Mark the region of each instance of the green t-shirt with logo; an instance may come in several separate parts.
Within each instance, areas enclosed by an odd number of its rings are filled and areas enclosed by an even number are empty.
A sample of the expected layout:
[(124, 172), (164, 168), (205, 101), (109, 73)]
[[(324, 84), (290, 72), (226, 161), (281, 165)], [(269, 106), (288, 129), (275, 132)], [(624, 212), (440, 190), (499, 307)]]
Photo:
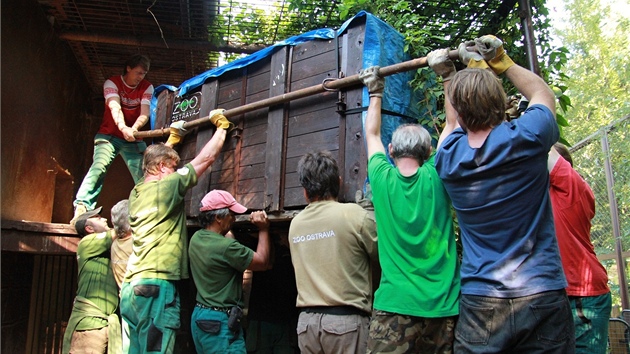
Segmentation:
[(160, 180), (138, 183), (130, 193), (129, 202), (130, 225), (133, 232), (133, 251), (130, 257), (125, 282), (130, 282), (135, 279), (153, 279), (176, 280), (188, 278), (188, 243), (184, 197), (188, 189), (192, 188), (197, 182), (197, 176), (191, 163), (186, 165)]
[(203, 305), (223, 308), (238, 305), (243, 306), (242, 291), (243, 273), (251, 263), (255, 252), (235, 240), (202, 228), (191, 237), (189, 251), (191, 272), (197, 289), (197, 295), (196, 300)]

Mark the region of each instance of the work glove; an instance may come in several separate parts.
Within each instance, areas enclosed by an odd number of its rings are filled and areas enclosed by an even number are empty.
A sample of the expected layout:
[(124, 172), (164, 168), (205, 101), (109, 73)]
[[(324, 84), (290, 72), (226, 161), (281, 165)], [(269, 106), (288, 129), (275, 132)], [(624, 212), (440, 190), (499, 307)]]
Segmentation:
[(486, 69), (489, 67), (483, 56), (479, 53), (475, 51), (469, 51), (467, 47), (473, 47), (476, 43), (473, 41), (468, 41), (460, 44), (458, 48), (459, 60), (469, 68), (477, 68)]
[(492, 70), (498, 75), (502, 74), (504, 72), (510, 67), (514, 65), (514, 63), (504, 50), (502, 41), (493, 35), (485, 35), (474, 40), (479, 52), (485, 59)]
[(213, 110), (212, 110), (209, 115), (209, 119), (211, 123), (215, 125), (217, 128), (221, 128), (227, 130), (229, 130), (235, 125), (227, 119), (223, 114), (225, 111), (225, 109), (219, 109), (221, 108)]
[(170, 125), (170, 134), (168, 139), (166, 143), (166, 145), (172, 147), (177, 144), (181, 142), (182, 138), (189, 132), (187, 130), (183, 128), (185, 121), (181, 120), (175, 122)]
[(451, 60), (448, 56), (449, 50), (447, 49), (438, 49), (430, 52), (427, 56), (427, 62), (429, 66), (434, 72), (442, 77), (444, 82), (448, 81), (452, 79), (456, 72), (456, 68)]
[(518, 109), (520, 97), (513, 95), (507, 98), (506, 105), (506, 119), (509, 121), (519, 118), (521, 114)]
[(373, 66), (368, 68), (360, 70), (359, 74), (359, 78), (362, 82), (367, 88), (369, 93), (369, 97), (381, 97), (382, 99), (384, 88), (384, 78), (379, 75), (379, 66)]

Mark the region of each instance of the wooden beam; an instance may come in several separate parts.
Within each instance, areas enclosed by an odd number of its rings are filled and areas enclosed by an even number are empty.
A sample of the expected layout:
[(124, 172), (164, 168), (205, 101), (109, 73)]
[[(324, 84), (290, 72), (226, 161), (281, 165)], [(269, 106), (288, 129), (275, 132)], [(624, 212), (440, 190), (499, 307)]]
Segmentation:
[(77, 234), (73, 226), (66, 224), (59, 224), (24, 221), (2, 220), (1, 225), (2, 232), (1, 239), (2, 251), (20, 252), (24, 252), (40, 254), (72, 254), (76, 253), (77, 246), (81, 238)]
[(136, 36), (109, 34), (101, 34), (85, 32), (69, 31), (59, 33), (59, 38), (63, 40), (84, 42), (113, 44), (127, 46), (162, 48), (181, 50), (199, 50), (213, 52), (221, 52), (245, 54), (251, 54), (266, 47), (265, 45), (234, 45), (229, 43), (217, 45), (207, 41), (180, 39), (163, 39), (158, 37)]

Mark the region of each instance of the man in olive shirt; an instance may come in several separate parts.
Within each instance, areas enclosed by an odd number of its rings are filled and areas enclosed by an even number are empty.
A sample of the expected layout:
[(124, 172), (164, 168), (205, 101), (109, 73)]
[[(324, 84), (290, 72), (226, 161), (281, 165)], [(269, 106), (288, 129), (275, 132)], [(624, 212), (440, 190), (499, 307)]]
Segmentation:
[(80, 215), (75, 222), (75, 227), (78, 234), (83, 237), (80, 241), (77, 248), (78, 274), (77, 292), (73, 308), (64, 337), (63, 348), (63, 353), (117, 353), (121, 353), (120, 330), (119, 319), (115, 312), (118, 304), (118, 290), (110, 263), (110, 248), (116, 237), (116, 233), (110, 229), (105, 218), (100, 217), (101, 207)]
[(298, 345), (303, 353), (319, 352), (334, 353), (366, 353), (369, 321), (372, 309), (372, 264), (377, 262), (376, 226), (373, 217), (356, 203), (341, 203), (337, 201), (341, 183), (338, 166), (330, 152), (321, 151), (304, 155), (299, 162), (297, 170), (308, 204), (291, 222), (289, 232), (290, 251), (295, 272), (298, 295), (296, 304), (301, 310), (297, 323)]
[[(176, 151), (164, 144), (156, 144), (149, 146), (145, 152), (143, 162), (144, 180), (136, 185), (129, 195), (129, 207), (130, 223), (133, 234), (133, 252), (129, 259), (127, 271), (121, 290), (121, 314), (129, 330), (129, 353), (144, 353), (149, 352), (172, 353), (175, 346), (176, 331), (180, 328), (180, 298), (175, 285), (176, 281), (188, 278), (188, 241), (184, 200), (187, 191), (196, 185), (198, 177), (208, 169), (218, 156), (226, 137), (226, 133), (231, 124), (223, 114), (221, 108), (210, 112), (210, 120), (217, 128), (212, 137), (201, 150), (196, 157), (184, 166), (178, 169), (180, 158)], [(171, 127), (171, 136), (168, 141), (171, 146), (185, 134), (185, 130)]]
[(198, 353), (246, 353), (245, 344), (240, 321), (240, 310), (244, 305), (242, 289), (243, 273), (246, 269), (255, 270), (266, 270), (269, 265), (269, 223), (265, 211), (255, 211), (250, 214), (250, 221), (259, 228), (258, 243), (256, 252), (232, 238), (226, 237), (235, 221), (235, 214), (242, 214), (248, 209), (238, 203), (229, 192), (221, 190), (212, 190), (202, 200), (198, 218), (202, 228), (191, 237), (189, 250), (191, 271), (197, 290), (197, 303), (192, 315), (191, 328), (193, 339)]

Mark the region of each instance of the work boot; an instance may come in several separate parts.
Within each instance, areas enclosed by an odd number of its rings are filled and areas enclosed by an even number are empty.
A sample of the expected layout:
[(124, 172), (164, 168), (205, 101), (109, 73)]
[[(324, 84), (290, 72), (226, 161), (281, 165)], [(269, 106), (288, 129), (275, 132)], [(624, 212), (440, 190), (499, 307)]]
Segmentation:
[(70, 222), (69, 221), (70, 225), (74, 226), (76, 221), (79, 216), (87, 212), (87, 208), (85, 205), (81, 204), (77, 204), (74, 209), (74, 216)]

